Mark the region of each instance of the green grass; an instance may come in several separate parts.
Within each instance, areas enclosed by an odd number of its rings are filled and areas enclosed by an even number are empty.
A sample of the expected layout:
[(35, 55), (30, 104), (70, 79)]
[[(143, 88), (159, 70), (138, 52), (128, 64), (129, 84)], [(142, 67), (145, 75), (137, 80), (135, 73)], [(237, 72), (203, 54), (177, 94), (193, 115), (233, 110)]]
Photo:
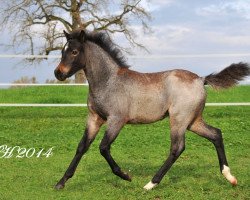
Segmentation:
[(87, 99), (88, 87), (84, 86), (51, 86), (47, 87), (41, 86), (35, 86), (31, 87), (24, 87), (5, 89), (1, 89), (0, 92), (0, 102), (3, 103), (86, 103)]
[[(17, 146), (39, 149), (54, 147), (52, 156), (48, 158), (43, 157), (21, 158), (0, 158), (0, 199), (106, 199), (123, 200), (151, 199), (155, 200), (170, 199), (249, 199), (250, 195), (250, 161), (249, 157), (250, 137), (249, 133), (250, 121), (250, 107), (244, 106), (240, 107), (206, 107), (204, 114), (205, 118), (208, 123), (221, 129), (223, 133), (226, 151), (232, 173), (238, 178), (238, 187), (232, 187), (223, 177), (219, 171), (217, 156), (212, 144), (190, 132), (186, 136), (186, 150), (177, 161), (164, 178), (160, 185), (151, 191), (145, 191), (141, 188), (150, 180), (163, 162), (169, 150), (169, 128), (167, 119), (150, 125), (125, 126), (112, 147), (112, 154), (121, 167), (132, 175), (132, 182), (123, 181), (111, 173), (109, 166), (99, 153), (98, 147), (104, 132), (105, 127), (103, 127), (90, 149), (79, 165), (74, 177), (68, 181), (64, 189), (58, 192), (53, 189), (54, 184), (61, 178), (73, 156), (77, 145), (82, 135), (86, 120), (87, 108), (14, 108), (0, 107), (0, 145)], [(64, 87), (55, 89), (49, 88), (33, 88), (6, 89), (0, 91), (0, 103), (86, 103), (86, 89), (79, 87)], [(218, 93), (208, 90), (210, 102), (249, 102), (249, 85)]]
[[(40, 86), (34, 87), (28, 87), (5, 89), (0, 89), (0, 103), (86, 103), (87, 99), (88, 87), (84, 86), (52, 86), (48, 87)], [(250, 102), (250, 86), (238, 86), (230, 89), (217, 91), (213, 90), (209, 87), (206, 88), (208, 92), (207, 102)]]
[(210, 88), (212, 87), (207, 87), (208, 94), (207, 97), (207, 102), (250, 102), (250, 85), (241, 85), (243, 86), (239, 86), (231, 88), (224, 90), (219, 90), (217, 91)]

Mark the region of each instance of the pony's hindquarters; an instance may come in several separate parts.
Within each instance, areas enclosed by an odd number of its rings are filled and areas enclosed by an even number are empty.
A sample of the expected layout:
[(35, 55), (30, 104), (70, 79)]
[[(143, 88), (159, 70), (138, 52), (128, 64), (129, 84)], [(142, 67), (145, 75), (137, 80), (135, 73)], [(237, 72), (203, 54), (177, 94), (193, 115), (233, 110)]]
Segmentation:
[(184, 70), (174, 70), (172, 74), (168, 77), (167, 84), (169, 103), (170, 104), (169, 109), (169, 115), (171, 121), (171, 115), (175, 117), (178, 123), (183, 124), (189, 125), (195, 118), (197, 116), (201, 114), (205, 105), (206, 97), (206, 92), (204, 86), (204, 82), (202, 78), (195, 74), (191, 72)]

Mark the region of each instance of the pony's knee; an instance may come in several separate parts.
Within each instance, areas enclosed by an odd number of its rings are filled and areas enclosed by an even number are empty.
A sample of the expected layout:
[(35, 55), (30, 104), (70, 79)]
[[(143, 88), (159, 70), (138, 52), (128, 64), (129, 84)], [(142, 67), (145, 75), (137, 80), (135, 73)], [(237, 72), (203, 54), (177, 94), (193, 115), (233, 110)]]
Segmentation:
[(94, 139), (89, 139), (88, 134), (85, 134), (83, 138), (78, 145), (77, 149), (76, 150), (76, 154), (81, 154), (85, 153), (88, 149), (93, 140)]
[(171, 149), (171, 154), (175, 160), (176, 159), (182, 154), (182, 153), (185, 149), (185, 144), (180, 144), (178, 145), (173, 145), (173, 147)]
[(109, 148), (105, 145), (101, 143), (99, 147), (100, 154), (105, 157), (107, 154), (109, 150)]

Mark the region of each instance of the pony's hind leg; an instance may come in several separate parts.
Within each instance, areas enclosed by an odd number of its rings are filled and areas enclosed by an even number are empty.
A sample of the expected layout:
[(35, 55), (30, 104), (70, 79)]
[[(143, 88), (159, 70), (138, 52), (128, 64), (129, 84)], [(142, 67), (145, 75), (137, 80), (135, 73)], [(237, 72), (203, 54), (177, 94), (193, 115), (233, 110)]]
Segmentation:
[(56, 183), (55, 189), (60, 189), (64, 188), (66, 181), (73, 176), (78, 165), (84, 153), (86, 153), (89, 148), (91, 144), (95, 138), (101, 126), (104, 122), (97, 114), (93, 113), (90, 112), (88, 117), (87, 126), (85, 130), (84, 134), (81, 140), (78, 145), (75, 155), (69, 166), (64, 175), (57, 184)]
[(167, 172), (185, 149), (185, 136), (186, 126), (183, 127), (183, 124), (182, 127), (171, 127), (171, 144), (170, 153), (166, 161), (165, 162), (149, 183), (144, 186), (144, 189), (149, 190), (150, 190), (160, 183), (160, 182)]
[(237, 185), (237, 179), (233, 176), (232, 176), (230, 172), (230, 168), (228, 167), (228, 163), (226, 158), (221, 130), (206, 124), (202, 119), (203, 118), (198, 118), (189, 128), (192, 132), (196, 133), (201, 136), (207, 139), (213, 143), (216, 149), (219, 161), (220, 167), (221, 172), (225, 177), (233, 186)]

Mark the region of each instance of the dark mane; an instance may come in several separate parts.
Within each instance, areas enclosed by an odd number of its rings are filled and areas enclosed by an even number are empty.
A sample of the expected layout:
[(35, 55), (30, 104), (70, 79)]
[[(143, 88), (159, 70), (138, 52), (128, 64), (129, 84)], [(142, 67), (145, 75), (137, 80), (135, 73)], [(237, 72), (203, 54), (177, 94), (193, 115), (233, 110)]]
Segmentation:
[(114, 44), (110, 37), (105, 33), (103, 32), (94, 32), (90, 33), (86, 33), (86, 40), (90, 41), (96, 44), (109, 54), (119, 67), (124, 68), (129, 68), (129, 66), (126, 62), (126, 58), (123, 55), (121, 51), (117, 46), (118, 45)]

